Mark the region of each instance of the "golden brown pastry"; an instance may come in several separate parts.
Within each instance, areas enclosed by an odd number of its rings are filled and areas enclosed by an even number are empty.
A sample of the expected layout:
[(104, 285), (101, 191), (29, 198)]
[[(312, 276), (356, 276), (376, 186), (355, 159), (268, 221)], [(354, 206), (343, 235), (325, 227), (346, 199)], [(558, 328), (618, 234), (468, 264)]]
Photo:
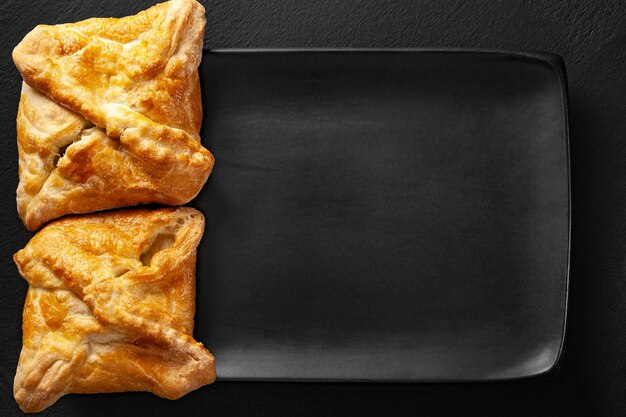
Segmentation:
[(214, 163), (213, 155), (198, 142), (202, 113), (198, 68), (201, 58), (205, 20), (203, 7), (194, 0), (171, 0), (127, 18), (95, 18), (76, 23), (51, 26), (39, 25), (24, 38), (13, 51), (13, 59), (24, 80), (17, 120), (20, 183), (17, 192), (18, 211), (26, 227), (34, 231), (51, 219), (70, 213), (80, 213), (152, 202), (170, 205), (184, 204), (196, 196), (209, 176)]
[(69, 217), (51, 223), (35, 235), (25, 248), (15, 254), (14, 259), (22, 276), (28, 281), (29, 287), (23, 313), (23, 345), (14, 382), (14, 396), (21, 409), (26, 412), (42, 411), (64, 394), (133, 391), (149, 391), (167, 399), (175, 399), (215, 379), (214, 358), (204, 347), (192, 338), (195, 303), (195, 274), (196, 248), (204, 231), (204, 219), (201, 213), (191, 208), (166, 208), (155, 210), (130, 210)]

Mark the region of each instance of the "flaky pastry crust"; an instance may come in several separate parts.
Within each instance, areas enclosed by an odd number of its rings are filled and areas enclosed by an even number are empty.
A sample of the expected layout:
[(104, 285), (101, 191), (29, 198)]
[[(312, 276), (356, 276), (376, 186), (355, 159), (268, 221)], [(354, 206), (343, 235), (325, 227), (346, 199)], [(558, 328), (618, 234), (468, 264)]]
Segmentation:
[(13, 51), (13, 59), (24, 80), (17, 120), (20, 183), (17, 192), (18, 211), (26, 227), (35, 231), (48, 221), (68, 213), (81, 213), (152, 202), (180, 206), (195, 197), (206, 181), (214, 164), (213, 156), (199, 142), (202, 109), (198, 71), (205, 23), (204, 8), (194, 0), (172, 0), (157, 5), (136, 15), (122, 18), (95, 18), (76, 23), (51, 26), (39, 25), (24, 38)]
[(23, 412), (37, 412), (49, 406), (64, 394), (133, 391), (149, 391), (167, 399), (174, 399), (215, 380), (214, 358), (204, 347), (192, 337), (195, 305), (195, 274), (196, 248), (204, 231), (204, 219), (201, 213), (191, 208), (167, 208), (155, 210), (129, 210), (71, 217), (52, 222), (35, 235), (25, 248), (15, 254), (14, 259), (22, 276), (28, 281), (29, 287), (23, 313), (23, 345), (14, 382), (14, 396)]

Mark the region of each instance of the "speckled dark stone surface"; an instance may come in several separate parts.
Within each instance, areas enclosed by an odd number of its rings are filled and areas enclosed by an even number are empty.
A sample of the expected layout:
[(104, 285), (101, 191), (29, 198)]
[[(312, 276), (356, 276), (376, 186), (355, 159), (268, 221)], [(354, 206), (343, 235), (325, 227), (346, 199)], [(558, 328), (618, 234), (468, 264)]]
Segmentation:
[[(41, 415), (53, 416), (232, 415), (381, 415), (486, 416), (620, 416), (626, 413), (626, 219), (623, 208), (626, 200), (626, 146), (624, 141), (626, 81), (626, 3), (618, 0), (596, 1), (386, 1), (236, 1), (204, 2), (207, 9), (206, 47), (215, 48), (269, 47), (470, 47), (539, 50), (560, 54), (565, 60), (569, 77), (573, 213), (573, 238), (568, 336), (561, 371), (557, 376), (506, 383), (463, 384), (354, 384), (218, 383), (202, 392), (195, 392), (173, 403), (144, 393), (66, 397)], [(0, 338), (0, 415), (21, 415), (10, 392), (20, 346), (21, 310), (26, 288), (10, 257), (31, 237), (17, 218), (14, 199), (17, 182), (17, 152), (15, 144), (15, 125), (20, 79), (10, 60), (11, 49), (38, 23), (60, 23), (95, 16), (121, 16), (141, 10), (153, 2), (117, 0), (104, 2), (32, 0), (6, 0), (0, 3), (0, 82), (3, 88), (0, 124), (6, 146), (0, 157), (3, 174), (0, 189), (2, 216), (0, 223), (0, 263), (3, 273)]]

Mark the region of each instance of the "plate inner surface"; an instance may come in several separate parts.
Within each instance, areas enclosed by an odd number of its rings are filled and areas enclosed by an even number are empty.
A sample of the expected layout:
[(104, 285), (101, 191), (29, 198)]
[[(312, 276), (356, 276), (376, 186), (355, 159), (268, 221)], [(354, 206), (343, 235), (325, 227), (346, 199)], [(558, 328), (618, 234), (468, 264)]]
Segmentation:
[(568, 255), (568, 171), (563, 86), (558, 72), (549, 62), (501, 54), (377, 52), (205, 52), (201, 68), (204, 109), (202, 141), (217, 157), (214, 172), (193, 205), (204, 212), (208, 225), (198, 253), (196, 336), (215, 354), (219, 379), (251, 379), (430, 381), (498, 379), (528, 376), (549, 370), (557, 359), (563, 335)]

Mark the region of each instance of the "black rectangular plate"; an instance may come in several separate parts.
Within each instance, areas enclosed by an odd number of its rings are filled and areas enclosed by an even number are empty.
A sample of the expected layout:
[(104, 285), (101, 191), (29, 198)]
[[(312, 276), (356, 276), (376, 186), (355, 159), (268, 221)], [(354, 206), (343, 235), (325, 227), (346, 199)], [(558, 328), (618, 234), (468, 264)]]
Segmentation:
[(206, 214), (208, 224), (198, 255), (196, 336), (215, 354), (219, 379), (410, 381), (450, 381), (518, 378), (549, 372), (557, 363), (564, 337), (569, 257), (569, 182), (565, 77), (561, 59), (543, 54), (416, 50), (378, 51), (362, 50), (206, 51), (200, 68), (204, 103), (203, 142), (216, 156), (215, 170), (194, 204)]

